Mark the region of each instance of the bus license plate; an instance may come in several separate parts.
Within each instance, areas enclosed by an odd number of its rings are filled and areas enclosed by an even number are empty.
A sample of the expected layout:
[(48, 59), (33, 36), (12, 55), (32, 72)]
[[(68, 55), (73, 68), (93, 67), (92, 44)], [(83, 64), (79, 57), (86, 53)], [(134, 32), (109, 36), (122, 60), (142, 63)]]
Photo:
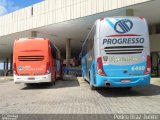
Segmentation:
[(33, 78), (28, 78), (28, 80), (35, 80), (34, 76)]
[(124, 79), (120, 81), (123, 83), (127, 83), (132, 81), (128, 79)]

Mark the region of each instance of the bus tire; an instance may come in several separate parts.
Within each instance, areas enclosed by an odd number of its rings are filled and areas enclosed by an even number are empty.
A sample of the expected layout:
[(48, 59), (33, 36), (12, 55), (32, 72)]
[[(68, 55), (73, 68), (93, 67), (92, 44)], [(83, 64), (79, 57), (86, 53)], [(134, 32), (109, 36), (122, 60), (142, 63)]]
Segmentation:
[(56, 83), (56, 81), (53, 81), (53, 85), (57, 84)]
[(84, 81), (89, 82), (84, 78), (83, 77)]
[(57, 80), (56, 73), (55, 71), (55, 76), (54, 81), (56, 81)]
[(96, 90), (96, 87), (90, 83), (90, 89), (92, 90)]
[(92, 90), (96, 90), (96, 87), (91, 83), (90, 74), (89, 72), (89, 79), (90, 89)]
[(28, 87), (32, 87), (34, 85), (30, 83), (25, 83), (25, 86)]
[(63, 80), (63, 75), (60, 74), (58, 78), (58, 80)]
[(63, 80), (63, 76), (61, 75), (59, 78), (59, 80)]

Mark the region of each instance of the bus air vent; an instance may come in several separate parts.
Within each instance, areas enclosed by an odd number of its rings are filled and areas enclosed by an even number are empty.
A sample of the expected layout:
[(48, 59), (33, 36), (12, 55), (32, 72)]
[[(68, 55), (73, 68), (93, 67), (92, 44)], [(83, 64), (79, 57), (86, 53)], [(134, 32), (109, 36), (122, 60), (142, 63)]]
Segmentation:
[(43, 61), (44, 60), (44, 56), (18, 56), (18, 60), (21, 61)]
[(113, 46), (109, 47), (105, 47), (104, 50), (106, 54), (137, 54), (142, 53), (143, 49), (143, 46)]

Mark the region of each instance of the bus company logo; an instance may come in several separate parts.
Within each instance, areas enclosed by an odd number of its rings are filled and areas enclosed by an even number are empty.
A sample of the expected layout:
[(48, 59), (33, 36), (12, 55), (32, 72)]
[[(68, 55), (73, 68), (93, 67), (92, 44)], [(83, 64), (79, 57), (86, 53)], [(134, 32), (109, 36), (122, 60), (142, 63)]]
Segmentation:
[(121, 19), (123, 20), (119, 20), (119, 21), (115, 23), (114, 30), (118, 33), (125, 33), (129, 32), (132, 28), (133, 26), (133, 22), (131, 20), (125, 19)]
[(18, 70), (22, 70), (23, 68), (23, 66), (18, 66)]

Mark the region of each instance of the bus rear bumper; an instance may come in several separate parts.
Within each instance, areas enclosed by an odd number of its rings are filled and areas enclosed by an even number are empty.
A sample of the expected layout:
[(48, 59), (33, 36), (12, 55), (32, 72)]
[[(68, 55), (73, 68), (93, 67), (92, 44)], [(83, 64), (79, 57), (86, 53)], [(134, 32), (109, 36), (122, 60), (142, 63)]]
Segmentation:
[(51, 74), (44, 75), (38, 76), (18, 76), (14, 74), (14, 83), (18, 84), (19, 83), (38, 83), (51, 82)]
[(127, 87), (142, 86), (149, 85), (150, 83), (150, 76), (149, 74), (147, 75), (142, 76), (122, 77), (106, 77), (98, 75), (96, 75), (96, 82), (95, 86), (100, 87), (107, 87), (105, 86), (112, 87)]

